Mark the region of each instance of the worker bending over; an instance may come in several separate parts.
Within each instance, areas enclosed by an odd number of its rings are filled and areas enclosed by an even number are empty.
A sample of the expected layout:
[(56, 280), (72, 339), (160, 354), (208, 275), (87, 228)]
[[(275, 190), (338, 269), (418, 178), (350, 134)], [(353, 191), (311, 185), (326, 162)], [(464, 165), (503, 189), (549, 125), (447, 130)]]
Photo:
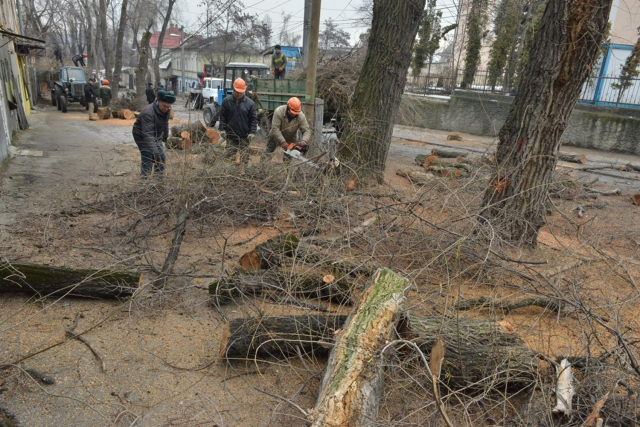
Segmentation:
[[(287, 151), (294, 148), (304, 154), (308, 148), (308, 142), (311, 137), (311, 130), (305, 115), (302, 111), (301, 101), (296, 97), (291, 97), (286, 105), (278, 107), (273, 114), (272, 125), (266, 150), (266, 157), (275, 151), (276, 147), (280, 146), (283, 150)], [(298, 141), (298, 129), (302, 134), (300, 141)]]

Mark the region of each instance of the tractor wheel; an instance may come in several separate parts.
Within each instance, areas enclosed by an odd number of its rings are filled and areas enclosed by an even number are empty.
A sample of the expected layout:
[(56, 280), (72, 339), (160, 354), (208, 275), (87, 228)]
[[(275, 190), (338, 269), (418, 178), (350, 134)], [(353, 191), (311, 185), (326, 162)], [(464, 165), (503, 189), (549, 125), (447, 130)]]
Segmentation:
[(216, 105), (212, 105), (204, 108), (203, 114), (203, 118), (206, 125), (210, 127), (216, 126), (215, 125), (215, 124), (218, 118), (218, 106)]
[(61, 105), (60, 98), (63, 96), (57, 96), (56, 102), (58, 111), (61, 111), (62, 110)]
[(59, 104), (61, 105), (61, 109), (63, 113), (67, 113), (67, 99), (66, 97), (62, 95), (59, 99)]
[(52, 91), (51, 94), (51, 104), (52, 106), (56, 106), (57, 104), (56, 99), (56, 95), (55, 91)]

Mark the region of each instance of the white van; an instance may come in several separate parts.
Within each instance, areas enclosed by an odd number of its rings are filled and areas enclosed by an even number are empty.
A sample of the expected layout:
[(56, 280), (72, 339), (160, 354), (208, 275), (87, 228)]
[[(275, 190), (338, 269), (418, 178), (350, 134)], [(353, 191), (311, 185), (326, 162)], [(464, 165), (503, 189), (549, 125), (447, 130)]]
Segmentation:
[(202, 94), (205, 101), (211, 103), (218, 103), (218, 89), (223, 87), (223, 78), (204, 78), (204, 85), (202, 90)]

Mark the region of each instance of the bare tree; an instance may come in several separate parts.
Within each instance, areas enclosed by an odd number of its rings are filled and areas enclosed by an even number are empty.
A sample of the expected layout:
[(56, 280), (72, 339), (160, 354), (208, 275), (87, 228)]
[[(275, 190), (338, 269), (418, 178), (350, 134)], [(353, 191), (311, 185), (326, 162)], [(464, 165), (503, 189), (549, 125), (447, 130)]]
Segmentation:
[(172, 11), (175, 4), (177, 0), (168, 0), (167, 10), (163, 17), (163, 22), (162, 27), (160, 31), (158, 40), (156, 50), (155, 58), (153, 59), (153, 63), (155, 78), (155, 82), (156, 88), (160, 80), (160, 59), (162, 56), (162, 51), (163, 43), (167, 27), (170, 20)]
[(319, 44), (322, 49), (326, 50), (337, 47), (350, 47), (350, 34), (346, 31), (342, 29), (330, 18), (324, 22), (324, 29), (319, 35)]
[(149, 42), (152, 35), (150, 31), (154, 21), (149, 19), (141, 40), (139, 50), (139, 62), (136, 71), (136, 99), (139, 111), (147, 105), (145, 93), (145, 81), (148, 71), (148, 62), (150, 54), (150, 47)]
[(122, 64), (122, 50), (124, 34), (127, 17), (127, 10), (128, 0), (122, 0), (119, 24), (118, 27), (116, 42), (115, 58), (113, 78), (115, 84), (111, 91), (113, 91), (112, 95), (114, 99), (118, 99), (119, 86)]
[[(112, 73), (110, 57), (111, 54), (109, 44), (108, 36), (107, 17), (107, 8), (108, 0), (99, 0), (100, 4), (99, 10), (100, 24), (99, 23), (100, 29), (102, 46), (104, 57), (105, 75), (108, 80), (112, 80)], [(116, 86), (119, 82), (115, 82)]]
[(484, 196), (482, 218), (492, 225), (494, 233), (507, 240), (535, 245), (539, 229), (545, 222), (547, 192), (557, 161), (561, 136), (593, 64), (599, 53), (600, 45), (606, 32), (612, 0), (550, 0), (545, 9), (539, 30), (536, 34), (529, 61), (518, 86), (518, 92), (504, 125), (500, 131), (493, 179)]
[(353, 95), (345, 140), (340, 152), (343, 159), (352, 163), (364, 174), (375, 176), (378, 181), (382, 181), (387, 156), (391, 140), (391, 135), (396, 114), (406, 82), (408, 68), (412, 58), (412, 47), (422, 18), (426, 0), (410, 0), (399, 2), (395, 0), (374, 0), (373, 18), (367, 54)]

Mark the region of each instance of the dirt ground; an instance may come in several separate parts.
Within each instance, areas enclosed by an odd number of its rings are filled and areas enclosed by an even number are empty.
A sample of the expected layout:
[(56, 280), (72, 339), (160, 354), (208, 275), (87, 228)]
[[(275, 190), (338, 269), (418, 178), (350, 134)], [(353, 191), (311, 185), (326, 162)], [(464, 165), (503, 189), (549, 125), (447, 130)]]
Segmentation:
[[(148, 292), (130, 300), (113, 301), (72, 298), (42, 298), (6, 294), (0, 295), (0, 382), (0, 408), (14, 416), (19, 426), (251, 426), (302, 425), (304, 416), (286, 402), (286, 398), (305, 410), (313, 406), (324, 361), (298, 358), (227, 364), (217, 358), (224, 321), (245, 316), (303, 313), (304, 309), (264, 301), (213, 308), (207, 291), (210, 280), (238, 263), (239, 257), (253, 246), (287, 230), (291, 222), (282, 218), (301, 216), (288, 210), (275, 214), (276, 219), (216, 230), (200, 226), (186, 230), (176, 275), (162, 292)], [(65, 115), (50, 106), (41, 106), (30, 118), (31, 129), (20, 133), (14, 144), (16, 155), (0, 171), (0, 252), (5, 260), (80, 268), (113, 268), (121, 266), (142, 271), (148, 279), (161, 264), (171, 243), (171, 226), (161, 233), (143, 236), (125, 227), (126, 215), (136, 215), (136, 206), (156, 190), (170, 204), (172, 195), (161, 191), (163, 183), (143, 184), (139, 178), (139, 153), (131, 137), (132, 120), (88, 121), (84, 110), (73, 108)], [(540, 262), (533, 265), (511, 264), (515, 272), (542, 275), (557, 287), (545, 291), (580, 295), (583, 302), (603, 318), (617, 314), (606, 325), (623, 324), (637, 359), (640, 301), (640, 207), (631, 204), (630, 194), (640, 193), (640, 173), (617, 170), (624, 163), (640, 164), (639, 157), (566, 148), (567, 153), (587, 155), (586, 166), (560, 162), (559, 169), (576, 180), (594, 182), (597, 189), (620, 188), (620, 196), (599, 196), (606, 208), (586, 207), (584, 218), (577, 217), (575, 208), (592, 202), (558, 199), (536, 249), (505, 248), (510, 258)], [(461, 134), (462, 141), (446, 141), (449, 133), (397, 126), (388, 159), (387, 183), (375, 189), (363, 188), (362, 193), (392, 194), (426, 204), (423, 213), (435, 224), (457, 231), (455, 220), (468, 221), (481, 196), (482, 178), (460, 185), (442, 177), (432, 191), (418, 188), (395, 174), (397, 169), (415, 169), (414, 156), (445, 146), (465, 150), (477, 158), (494, 147), (494, 139)], [(449, 245), (445, 240), (421, 242), (429, 248), (413, 247), (418, 265), (406, 264), (402, 270), (413, 283), (408, 306), (418, 312), (452, 316), (454, 300), (480, 297), (513, 298), (526, 294), (522, 287), (488, 285), (486, 281), (454, 274), (457, 260), (448, 247), (444, 257), (427, 257), (430, 248)], [(616, 338), (584, 316), (553, 312), (536, 306), (507, 312), (498, 309), (470, 311), (464, 316), (493, 318), (508, 322), (529, 347), (550, 357), (585, 354), (585, 342), (598, 341), (602, 351)], [(380, 425), (437, 425), (434, 406), (415, 398), (402, 399), (403, 393), (391, 386), (380, 417)], [(168, 151), (168, 175), (172, 181), (188, 181), (191, 168), (200, 161), (197, 154)], [(83, 342), (65, 338), (65, 331), (77, 321), (77, 331), (91, 330), (83, 336), (99, 354), (106, 370)], [(459, 425), (503, 424), (503, 420), (460, 415)], [(55, 384), (43, 384), (23, 372), (32, 368), (55, 378)], [(390, 245), (375, 252), (391, 262), (400, 257)], [(184, 123), (190, 114), (178, 106), (173, 124)], [(282, 161), (275, 157), (267, 168), (277, 171)], [(22, 357), (54, 345), (49, 349), (17, 364)], [(232, 184), (247, 177), (225, 175)], [(408, 243), (398, 240), (398, 248), (407, 248)]]

